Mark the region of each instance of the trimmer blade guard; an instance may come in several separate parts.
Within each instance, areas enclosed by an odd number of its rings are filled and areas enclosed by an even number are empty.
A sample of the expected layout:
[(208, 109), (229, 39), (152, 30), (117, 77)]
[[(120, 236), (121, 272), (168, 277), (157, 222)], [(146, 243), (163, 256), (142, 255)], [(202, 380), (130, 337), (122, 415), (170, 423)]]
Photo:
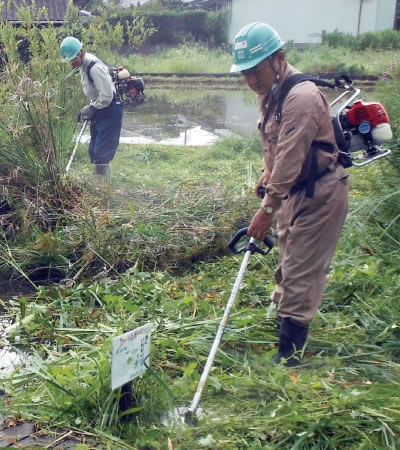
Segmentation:
[(360, 167), (366, 165), (391, 154), (391, 150), (390, 149), (380, 148), (375, 147), (373, 152), (360, 152), (352, 153), (352, 161), (354, 166)]

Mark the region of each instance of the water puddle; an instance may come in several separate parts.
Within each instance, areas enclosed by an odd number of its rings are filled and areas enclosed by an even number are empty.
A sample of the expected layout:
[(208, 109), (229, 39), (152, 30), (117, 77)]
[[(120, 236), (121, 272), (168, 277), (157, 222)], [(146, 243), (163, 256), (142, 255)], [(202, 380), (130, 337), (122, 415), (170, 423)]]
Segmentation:
[[(124, 115), (120, 141), (121, 144), (153, 144), (187, 146), (206, 146), (215, 143), (219, 138), (232, 135), (247, 136), (257, 132), (256, 125), (258, 115), (257, 96), (249, 90), (212, 90), (197, 86), (192, 89), (170, 89), (150, 88), (146, 89), (147, 102), (131, 110), (125, 110)], [(88, 142), (90, 138), (87, 134), (82, 137), (82, 143)]]
[(0, 378), (8, 375), (19, 366), (22, 364), (22, 359), (20, 355), (10, 346), (6, 338), (7, 330), (10, 325), (10, 321), (6, 320), (0, 319)]
[(241, 136), (248, 136), (256, 132), (256, 124), (258, 116), (257, 96), (249, 90), (218, 90), (204, 89), (201, 85), (191, 89), (168, 89), (150, 88), (146, 90), (147, 101), (142, 105), (131, 111), (126, 110), (124, 114), (123, 127), (121, 137), (131, 136), (135, 134), (152, 139), (158, 143), (170, 145), (210, 145), (222, 136), (234, 134)]
[[(120, 144), (156, 144), (165, 145), (188, 146), (206, 146), (215, 143), (219, 136), (208, 131), (199, 126), (190, 128), (180, 133), (178, 137), (172, 137), (158, 141), (154, 139), (139, 135), (133, 136), (120, 136)], [(90, 135), (83, 135), (81, 141), (83, 143), (87, 143), (90, 139)]]
[[(258, 105), (258, 96), (249, 89), (219, 90), (204, 89), (201, 85), (191, 89), (187, 88), (173, 89), (149, 88), (145, 91), (147, 99), (145, 103), (132, 110), (125, 110), (124, 115), (120, 141), (121, 144), (153, 144), (187, 146), (206, 146), (215, 143), (219, 138), (234, 135), (249, 137), (257, 133)], [(326, 91), (329, 102), (335, 97), (334, 92)], [(89, 135), (83, 135), (82, 143), (89, 142)]]

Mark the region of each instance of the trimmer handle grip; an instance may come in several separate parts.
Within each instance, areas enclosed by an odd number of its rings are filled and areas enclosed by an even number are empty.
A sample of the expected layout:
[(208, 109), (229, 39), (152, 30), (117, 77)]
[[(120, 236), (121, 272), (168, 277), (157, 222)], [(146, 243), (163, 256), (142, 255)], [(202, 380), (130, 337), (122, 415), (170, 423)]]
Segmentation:
[(257, 195), (258, 197), (263, 199), (264, 198), (266, 193), (266, 189), (265, 186), (261, 185), (260, 184), (257, 188)]
[(247, 242), (247, 244), (239, 248), (236, 248), (236, 245), (241, 238), (246, 235), (247, 237), (248, 227), (239, 230), (232, 239), (228, 245), (231, 250), (236, 254), (249, 250), (253, 253), (257, 252), (261, 254), (266, 255), (271, 251), (275, 244), (272, 239), (267, 236), (264, 239), (263, 244), (268, 248), (267, 252), (259, 248), (252, 242)]
[(335, 78), (335, 83), (336, 87), (340, 88), (344, 88), (348, 87), (352, 85), (352, 80), (345, 74), (341, 74), (341, 75)]

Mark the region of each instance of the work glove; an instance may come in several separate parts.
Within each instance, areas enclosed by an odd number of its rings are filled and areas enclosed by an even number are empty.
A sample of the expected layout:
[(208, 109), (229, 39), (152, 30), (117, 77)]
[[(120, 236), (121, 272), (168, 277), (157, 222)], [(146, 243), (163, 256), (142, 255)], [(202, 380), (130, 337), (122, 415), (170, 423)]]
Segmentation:
[(89, 121), (93, 119), (95, 114), (95, 108), (91, 105), (85, 105), (80, 111), (79, 116), (78, 118), (80, 122)]

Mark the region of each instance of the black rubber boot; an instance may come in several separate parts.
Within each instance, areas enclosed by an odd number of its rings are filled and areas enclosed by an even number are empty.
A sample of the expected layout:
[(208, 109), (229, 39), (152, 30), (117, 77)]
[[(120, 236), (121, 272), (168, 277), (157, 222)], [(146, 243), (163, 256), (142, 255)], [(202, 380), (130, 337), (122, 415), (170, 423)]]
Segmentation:
[(109, 177), (110, 175), (111, 170), (109, 164), (95, 164), (95, 171), (96, 175), (99, 175), (104, 177), (105, 178)]
[(279, 349), (273, 360), (276, 364), (280, 364), (281, 360), (285, 360), (284, 365), (287, 367), (295, 367), (300, 365), (301, 354), (306, 342), (308, 331), (308, 326), (294, 321), (290, 318), (282, 318), (280, 324)]

